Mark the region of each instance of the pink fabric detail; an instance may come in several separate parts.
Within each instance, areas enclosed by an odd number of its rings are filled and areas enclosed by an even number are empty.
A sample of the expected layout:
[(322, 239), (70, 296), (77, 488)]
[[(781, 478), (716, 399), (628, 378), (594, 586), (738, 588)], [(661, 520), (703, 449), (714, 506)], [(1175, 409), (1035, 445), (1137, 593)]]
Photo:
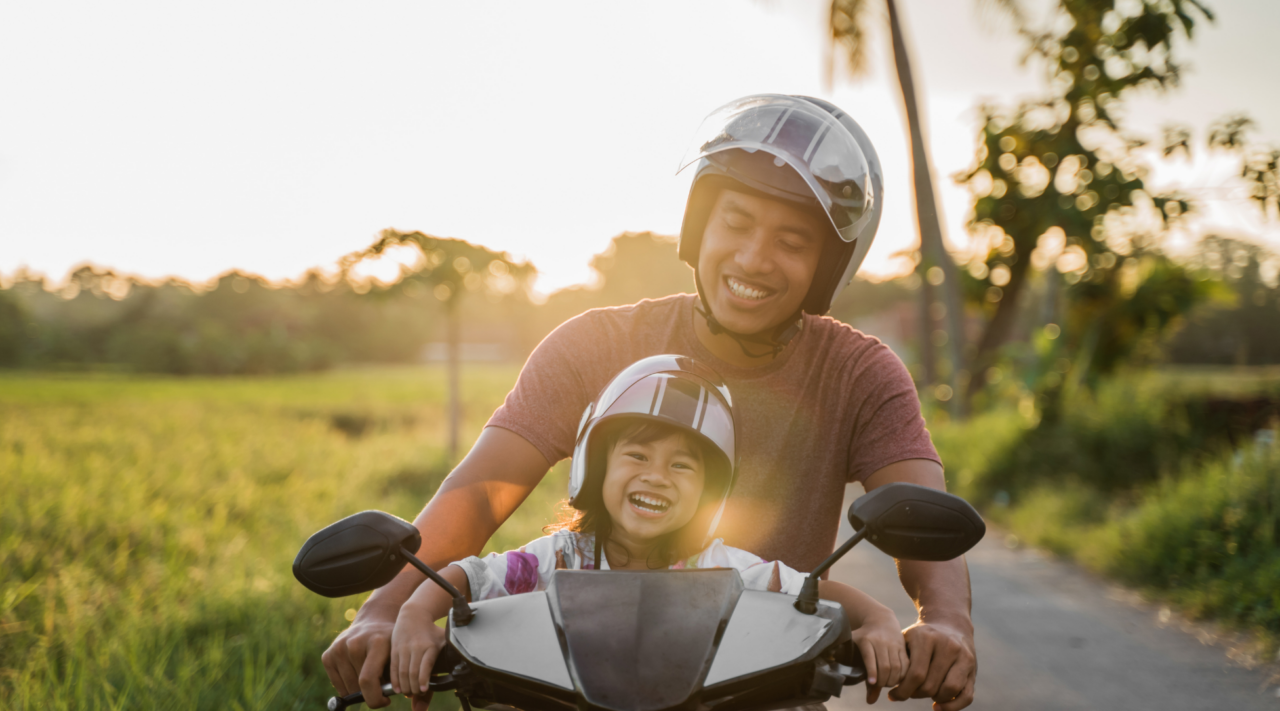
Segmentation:
[(507, 562), (507, 569), (504, 584), (508, 594), (518, 594), (530, 592), (536, 589), (538, 581), (538, 558), (533, 554), (517, 551), (506, 552)]

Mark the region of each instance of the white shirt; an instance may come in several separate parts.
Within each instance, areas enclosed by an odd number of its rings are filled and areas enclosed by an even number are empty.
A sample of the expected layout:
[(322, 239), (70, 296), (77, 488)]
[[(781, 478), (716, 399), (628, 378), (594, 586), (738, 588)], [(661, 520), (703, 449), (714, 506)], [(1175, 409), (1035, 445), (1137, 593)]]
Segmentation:
[[(492, 553), (482, 558), (472, 556), (456, 563), (467, 574), (472, 600), (484, 600), (520, 593), (545, 590), (556, 569), (589, 570), (594, 568), (594, 535), (562, 530), (533, 541), (517, 550), (503, 553)], [(749, 552), (724, 545), (723, 539), (716, 539), (701, 552), (668, 568), (674, 570), (687, 569), (730, 568), (738, 570), (746, 589), (798, 594), (806, 576), (778, 561), (767, 561)], [(601, 557), (601, 570), (609, 569), (606, 555)]]

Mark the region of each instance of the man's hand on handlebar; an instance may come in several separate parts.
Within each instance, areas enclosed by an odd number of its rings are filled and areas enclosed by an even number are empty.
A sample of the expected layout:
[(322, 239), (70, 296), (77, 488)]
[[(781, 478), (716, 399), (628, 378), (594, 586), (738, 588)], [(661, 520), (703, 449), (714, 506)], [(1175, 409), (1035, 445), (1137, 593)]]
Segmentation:
[(390, 702), (381, 691), (381, 677), (388, 661), (392, 636), (395, 626), (395, 618), (385, 619), (375, 611), (362, 610), (363, 616), (359, 616), (351, 625), (338, 636), (321, 657), (328, 677), (339, 694), (344, 696), (359, 691), (364, 694), (365, 701), (370, 708), (386, 707)]
[(904, 631), (910, 658), (907, 671), (901, 684), (889, 692), (889, 699), (898, 701), (914, 698), (933, 698), (935, 711), (959, 711), (973, 703), (976, 674), (976, 658), (971, 629), (967, 632), (957, 626), (941, 622), (918, 622)]

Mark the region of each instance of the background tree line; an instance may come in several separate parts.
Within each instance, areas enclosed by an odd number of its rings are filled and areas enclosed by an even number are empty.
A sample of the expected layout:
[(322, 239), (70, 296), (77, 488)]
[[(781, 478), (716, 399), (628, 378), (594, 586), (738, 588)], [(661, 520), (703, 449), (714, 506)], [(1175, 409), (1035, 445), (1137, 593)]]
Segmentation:
[[(23, 271), (7, 276), (0, 291), (0, 368), (105, 369), (166, 374), (263, 374), (321, 370), (344, 364), (407, 363), (422, 361), (426, 344), (449, 342), (449, 309), (456, 309), (458, 342), (499, 344), (508, 359), (520, 361), (555, 326), (587, 309), (693, 291), (691, 272), (676, 256), (674, 239), (643, 232), (617, 235), (605, 250), (591, 259), (596, 283), (560, 290), (538, 304), (530, 298), (531, 264), (503, 268), (510, 280), (500, 297), (478, 284), (474, 297), (449, 301), (457, 292), (466, 293), (465, 276), (450, 266), (459, 289), (427, 277), (429, 257), (408, 268), (391, 285), (357, 280), (349, 270), (328, 277), (314, 270), (298, 281), (276, 284), (243, 272), (229, 272), (207, 284), (195, 285), (174, 279), (152, 283), (100, 267), (81, 266), (57, 290), (49, 281)], [(1114, 326), (1131, 335), (1124, 340), (1110, 336), (1100, 346), (1099, 363), (1118, 365), (1131, 358), (1153, 362), (1255, 365), (1280, 362), (1280, 289), (1276, 283), (1280, 260), (1262, 246), (1239, 239), (1209, 237), (1194, 254), (1176, 263), (1190, 281), (1153, 286), (1164, 263), (1119, 262), (1135, 292), (1100, 293), (1093, 298), (1105, 304), (1133, 304), (1137, 283), (1149, 284), (1150, 300), (1167, 302), (1188, 288), (1212, 297), (1176, 317), (1168, 334), (1147, 331), (1146, 321)], [(875, 333), (879, 324), (914, 317), (922, 281), (915, 273), (878, 284), (859, 279), (836, 299), (831, 315)], [(1018, 366), (1031, 373), (1046, 362), (1050, 382), (1062, 354), (1050, 359), (1043, 327), (1055, 307), (1049, 276), (1042, 276), (1030, 289), (1010, 332), (1004, 367)], [(970, 270), (961, 272), (968, 302), (990, 307), (991, 278), (977, 279)], [(920, 349), (913, 329), (905, 328), (898, 353), (919, 375)], [(494, 270), (484, 266), (479, 279), (495, 280)], [(500, 253), (484, 250), (491, 260), (512, 260)], [(459, 240), (438, 240), (437, 245), (464, 246)]]

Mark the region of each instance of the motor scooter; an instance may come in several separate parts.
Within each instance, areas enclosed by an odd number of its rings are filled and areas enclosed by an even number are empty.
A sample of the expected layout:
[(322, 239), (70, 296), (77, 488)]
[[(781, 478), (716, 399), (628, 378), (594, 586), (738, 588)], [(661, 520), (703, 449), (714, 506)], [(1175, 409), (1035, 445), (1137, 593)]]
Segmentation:
[[(736, 569), (636, 571), (555, 571), (546, 590), (470, 603), (445, 579), (415, 557), (422, 536), (412, 524), (380, 511), (365, 511), (343, 519), (310, 536), (293, 563), (294, 576), (309, 590), (333, 598), (371, 591), (389, 582), (409, 563), (454, 597), (447, 624), (448, 645), (435, 663), (428, 687), (433, 691), (454, 690), (465, 711), (473, 706), (541, 711), (762, 711), (820, 703), (865, 680), (866, 673), (841, 606), (818, 598), (818, 579), (842, 556), (863, 539), (897, 559), (940, 561), (959, 557), (983, 537), (986, 525), (968, 502), (944, 492), (910, 483), (884, 485), (854, 501), (847, 514), (855, 533), (806, 577), (799, 595), (746, 590)], [(360, 692), (328, 700), (329, 711), (339, 711), (365, 701)], [(388, 682), (382, 693), (394, 693)]]

